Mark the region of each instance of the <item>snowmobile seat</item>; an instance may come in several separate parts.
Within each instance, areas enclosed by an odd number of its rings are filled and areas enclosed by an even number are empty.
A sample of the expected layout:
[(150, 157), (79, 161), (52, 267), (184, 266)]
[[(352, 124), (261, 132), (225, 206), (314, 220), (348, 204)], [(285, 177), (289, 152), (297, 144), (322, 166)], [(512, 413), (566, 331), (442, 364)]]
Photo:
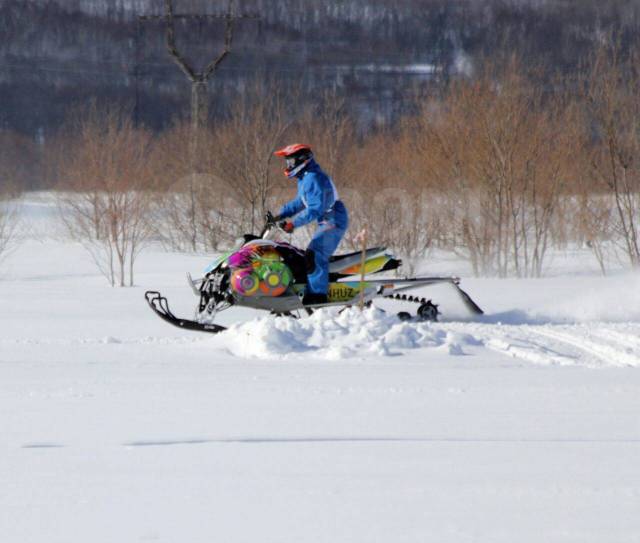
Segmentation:
[[(332, 255), (329, 260), (330, 263), (335, 262), (346, 259), (351, 257), (360, 256), (363, 251), (356, 251), (354, 252), (335, 255)], [(386, 251), (386, 247), (375, 247), (367, 249), (367, 252), (378, 253)]]

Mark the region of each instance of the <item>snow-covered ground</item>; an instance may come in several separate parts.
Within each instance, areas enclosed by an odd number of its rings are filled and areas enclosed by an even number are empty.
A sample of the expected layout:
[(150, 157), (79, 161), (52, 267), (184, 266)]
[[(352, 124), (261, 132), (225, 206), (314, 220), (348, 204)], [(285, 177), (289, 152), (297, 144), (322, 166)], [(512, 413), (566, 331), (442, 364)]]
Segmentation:
[[(152, 314), (142, 298), (146, 288), (158, 289), (168, 296), (176, 314), (190, 316), (195, 300), (183, 277), (186, 270), (196, 274), (209, 263), (209, 255), (179, 255), (151, 249), (141, 255), (135, 289), (111, 289), (80, 246), (55, 238), (54, 212), (47, 199), (27, 201), (23, 215), (30, 235), (0, 267), (0, 543), (171, 542), (411, 542), (512, 541), (640, 542), (640, 277), (623, 271), (602, 279), (588, 253), (556, 255), (548, 278), (537, 280), (464, 279), (462, 285), (487, 313), (481, 321), (471, 321), (445, 286), (423, 291), (442, 306), (441, 324), (402, 324), (381, 311), (326, 313), (301, 321), (269, 318), (244, 310), (219, 316), (232, 329), (219, 336), (204, 336), (170, 327)], [(440, 257), (424, 264), (424, 272), (465, 274), (465, 264)]]

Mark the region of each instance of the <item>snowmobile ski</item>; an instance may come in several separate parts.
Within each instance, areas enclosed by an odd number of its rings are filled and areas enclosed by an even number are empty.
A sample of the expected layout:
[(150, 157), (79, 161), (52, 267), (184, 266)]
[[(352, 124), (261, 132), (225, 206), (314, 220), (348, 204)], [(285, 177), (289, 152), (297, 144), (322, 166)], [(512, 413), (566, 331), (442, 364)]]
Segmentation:
[(169, 308), (167, 298), (163, 296), (157, 291), (147, 291), (144, 296), (149, 305), (158, 316), (167, 322), (177, 327), (188, 330), (206, 332), (215, 334), (226, 330), (226, 328), (216, 324), (202, 323), (195, 321), (176, 317)]

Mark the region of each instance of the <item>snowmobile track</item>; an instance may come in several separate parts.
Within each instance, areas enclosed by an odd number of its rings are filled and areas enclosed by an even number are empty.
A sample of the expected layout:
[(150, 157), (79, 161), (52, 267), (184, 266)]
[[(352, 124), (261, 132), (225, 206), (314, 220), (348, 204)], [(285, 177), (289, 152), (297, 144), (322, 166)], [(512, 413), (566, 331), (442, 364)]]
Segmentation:
[(629, 353), (627, 348), (618, 342), (603, 342), (602, 339), (598, 342), (594, 341), (594, 335), (590, 333), (581, 336), (553, 329), (545, 328), (543, 329), (533, 329), (534, 333), (559, 341), (583, 351), (594, 358), (600, 360), (603, 366), (640, 366), (640, 353)]
[(579, 365), (596, 368), (609, 367), (640, 367), (640, 340), (631, 334), (618, 331), (609, 326), (597, 325), (589, 325), (489, 326), (482, 325), (473, 331), (484, 341), (485, 346), (513, 357), (540, 364)]
[(636, 352), (640, 353), (640, 335), (633, 335), (625, 334), (616, 330), (608, 329), (596, 329), (592, 332), (597, 336), (606, 341), (610, 341), (612, 340), (616, 341), (619, 345), (624, 347), (626, 352)]

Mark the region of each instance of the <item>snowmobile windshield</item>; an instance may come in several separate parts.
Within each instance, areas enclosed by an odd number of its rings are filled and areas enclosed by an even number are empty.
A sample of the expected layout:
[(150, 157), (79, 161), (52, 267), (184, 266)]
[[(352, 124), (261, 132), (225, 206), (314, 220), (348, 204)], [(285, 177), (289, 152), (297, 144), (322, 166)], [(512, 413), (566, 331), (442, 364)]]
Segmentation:
[(204, 272), (205, 274), (209, 273), (217, 268), (222, 264), (226, 262), (229, 257), (233, 254), (233, 251), (230, 251), (219, 256), (214, 259), (210, 265), (205, 268)]

